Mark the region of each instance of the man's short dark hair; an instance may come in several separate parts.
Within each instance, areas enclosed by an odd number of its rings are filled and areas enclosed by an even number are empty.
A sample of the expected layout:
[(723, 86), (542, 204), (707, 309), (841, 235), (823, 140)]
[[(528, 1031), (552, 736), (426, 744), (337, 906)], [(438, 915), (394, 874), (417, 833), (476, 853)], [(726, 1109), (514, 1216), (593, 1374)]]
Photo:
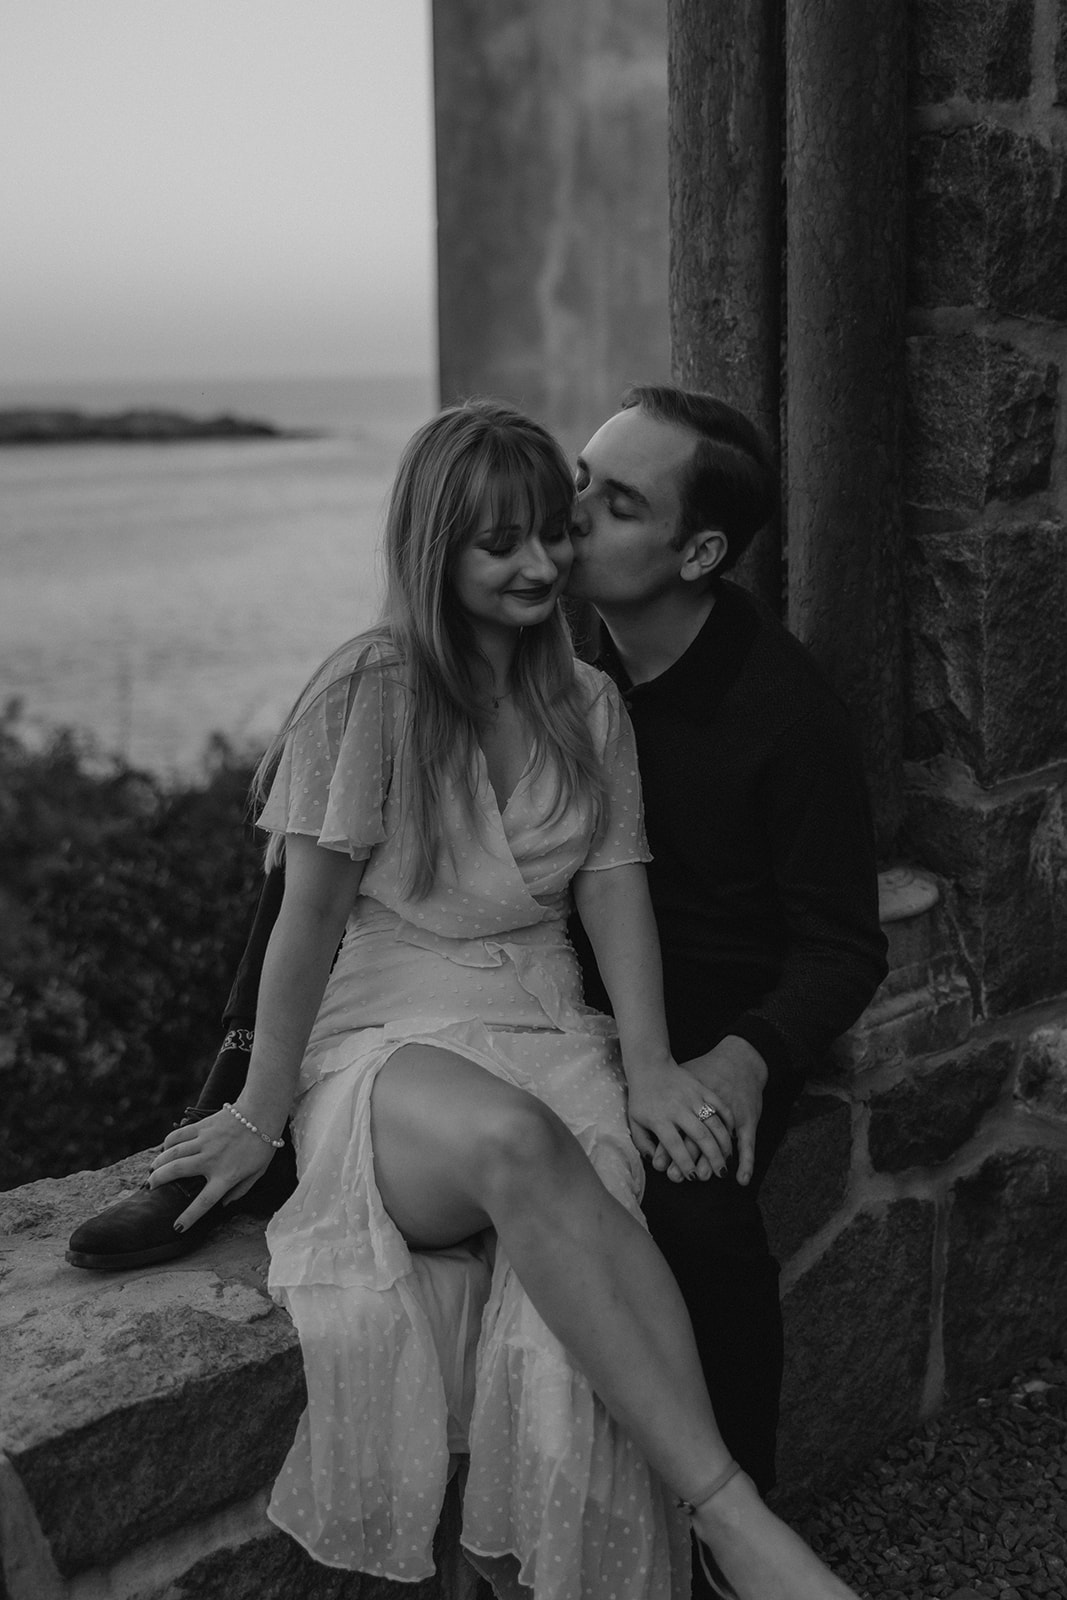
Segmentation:
[(736, 564), (758, 531), (770, 520), (778, 504), (778, 479), (769, 448), (756, 426), (738, 410), (712, 395), (665, 385), (636, 385), (629, 388), (621, 401), (623, 409), (638, 407), (654, 419), (686, 428), (696, 436), (695, 451), (679, 485), (681, 518), (675, 543), (680, 548), (689, 536), (705, 529), (720, 529), (727, 539), (727, 553), (717, 570), (720, 574)]

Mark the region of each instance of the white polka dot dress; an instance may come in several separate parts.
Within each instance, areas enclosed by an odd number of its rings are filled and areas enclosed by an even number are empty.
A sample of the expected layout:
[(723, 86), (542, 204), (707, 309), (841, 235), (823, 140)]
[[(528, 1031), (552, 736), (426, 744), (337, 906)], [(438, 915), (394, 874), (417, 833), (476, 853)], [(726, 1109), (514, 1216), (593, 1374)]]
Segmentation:
[(271, 1291), (290, 1310), (300, 1335), (309, 1401), (271, 1500), (269, 1515), (322, 1563), (411, 1582), (432, 1573), (432, 1544), (452, 1455), (470, 1449), (461, 1538), (470, 1558), (506, 1600), (689, 1600), (688, 1532), (666, 1491), (533, 1309), (502, 1251), (488, 1241), (444, 1251), (410, 1252), (385, 1211), (374, 1181), (369, 1109), (374, 1075), (400, 1045), (421, 1041), (443, 1046), (544, 1099), (574, 1132), (609, 1190), (637, 1217), (642, 1176), (629, 1134), (613, 1023), (582, 1003), (577, 965), (565, 935), (573, 873), (647, 859), (632, 731), (612, 684), (594, 669), (575, 663), (610, 786), (608, 823), (594, 843), (589, 818), (575, 808), (547, 823), (555, 793), (551, 771), (525, 773), (501, 814), (483, 768), (476, 828), (458, 798), (444, 808), (442, 871), (425, 900), (405, 900), (398, 871), (404, 846), (394, 774), (403, 760), (407, 691), (379, 645), (361, 645), (335, 661), (290, 738), (260, 822), (272, 830), (305, 833), (366, 863), (361, 888), (303, 1062), (293, 1121), (300, 1182), (268, 1229)]

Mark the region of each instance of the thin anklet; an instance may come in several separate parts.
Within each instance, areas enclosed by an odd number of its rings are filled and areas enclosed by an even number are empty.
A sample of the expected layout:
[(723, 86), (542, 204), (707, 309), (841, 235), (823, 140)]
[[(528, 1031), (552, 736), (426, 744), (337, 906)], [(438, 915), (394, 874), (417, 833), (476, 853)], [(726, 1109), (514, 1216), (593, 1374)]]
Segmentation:
[(692, 1518), (697, 1509), (708, 1501), (727, 1485), (742, 1469), (737, 1461), (731, 1460), (728, 1464), (704, 1491), (691, 1500), (679, 1498), (675, 1501), (676, 1506)]
[[(699, 1537), (695, 1536), (700, 1563), (709, 1587), (718, 1600), (738, 1600), (737, 1592), (727, 1579), (713, 1553)], [(741, 1470), (739, 1463), (732, 1460), (695, 1500), (678, 1499), (675, 1504), (690, 1517), (724, 1488)]]

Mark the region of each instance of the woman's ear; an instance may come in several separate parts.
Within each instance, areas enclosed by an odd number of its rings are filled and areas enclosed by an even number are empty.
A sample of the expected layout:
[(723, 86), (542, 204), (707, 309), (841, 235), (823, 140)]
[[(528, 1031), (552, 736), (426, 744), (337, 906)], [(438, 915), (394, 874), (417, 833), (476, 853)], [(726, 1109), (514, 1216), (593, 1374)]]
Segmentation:
[(686, 581), (697, 581), (710, 577), (726, 557), (728, 542), (724, 533), (717, 529), (706, 529), (690, 536), (685, 545), (680, 575)]

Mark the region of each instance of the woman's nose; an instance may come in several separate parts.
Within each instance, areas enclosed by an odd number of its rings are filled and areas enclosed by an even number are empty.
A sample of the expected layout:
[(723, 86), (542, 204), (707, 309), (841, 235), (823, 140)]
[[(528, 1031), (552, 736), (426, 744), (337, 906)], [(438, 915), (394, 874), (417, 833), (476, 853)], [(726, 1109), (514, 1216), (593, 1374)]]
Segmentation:
[(533, 538), (527, 542), (523, 567), (525, 575), (538, 582), (550, 582), (554, 580), (558, 571), (558, 564), (553, 558), (539, 539)]
[(527, 540), (523, 552), (523, 577), (537, 584), (550, 584), (557, 573), (557, 563), (553, 562), (552, 557), (539, 539), (535, 537)]

